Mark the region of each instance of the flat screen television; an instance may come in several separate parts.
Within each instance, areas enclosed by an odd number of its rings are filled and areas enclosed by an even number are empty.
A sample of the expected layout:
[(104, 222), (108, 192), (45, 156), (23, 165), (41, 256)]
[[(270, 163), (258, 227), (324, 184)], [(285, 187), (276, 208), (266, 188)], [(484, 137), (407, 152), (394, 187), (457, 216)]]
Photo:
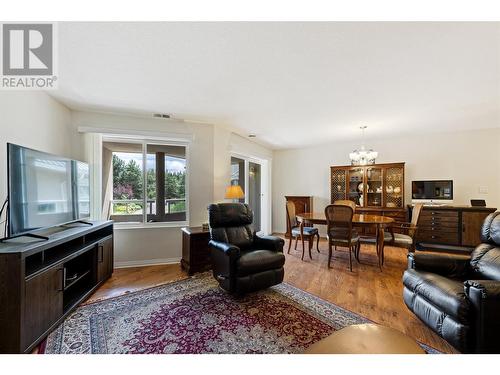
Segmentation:
[(34, 150), (14, 144), (8, 143), (7, 147), (8, 183), (8, 236), (15, 236), (38, 229), (69, 223), (73, 221), (89, 218), (90, 214), (90, 184), (89, 165), (83, 162)]
[(432, 201), (436, 200), (443, 201), (453, 201), (453, 180), (428, 180), (426, 181), (412, 181), (412, 200), (417, 200)]

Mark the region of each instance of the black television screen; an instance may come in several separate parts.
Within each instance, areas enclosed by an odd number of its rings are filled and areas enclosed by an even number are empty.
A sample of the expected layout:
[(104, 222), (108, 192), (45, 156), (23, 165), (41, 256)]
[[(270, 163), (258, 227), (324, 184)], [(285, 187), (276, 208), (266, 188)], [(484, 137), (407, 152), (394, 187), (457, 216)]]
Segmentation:
[(434, 180), (432, 181), (412, 181), (412, 199), (437, 200), (453, 200), (453, 180)]
[(8, 198), (9, 202), (8, 211), (8, 236), (16, 235), (42, 228), (54, 226), (90, 217), (90, 192), (89, 167), (86, 163), (34, 150), (8, 143)]

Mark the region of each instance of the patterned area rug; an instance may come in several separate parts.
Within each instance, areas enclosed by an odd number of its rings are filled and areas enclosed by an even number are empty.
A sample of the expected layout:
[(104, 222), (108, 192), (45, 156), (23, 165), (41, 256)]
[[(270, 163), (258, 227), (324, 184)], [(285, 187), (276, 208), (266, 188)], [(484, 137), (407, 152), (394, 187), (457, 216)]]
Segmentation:
[(48, 354), (109, 353), (300, 353), (313, 343), (348, 325), (369, 322), (369, 320), (286, 284), (282, 284), (238, 299), (232, 297), (219, 288), (210, 274), (204, 274), (196, 277), (109, 299), (84, 305), (75, 310), (47, 339), (41, 351)]

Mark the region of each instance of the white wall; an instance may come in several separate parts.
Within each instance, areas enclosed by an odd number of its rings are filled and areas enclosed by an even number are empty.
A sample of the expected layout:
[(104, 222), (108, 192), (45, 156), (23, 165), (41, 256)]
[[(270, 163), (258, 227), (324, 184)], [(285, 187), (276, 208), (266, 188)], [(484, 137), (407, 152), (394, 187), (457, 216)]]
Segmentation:
[(273, 151), (263, 146), (239, 136), (224, 128), (215, 126), (214, 129), (214, 202), (223, 202), (224, 198), (225, 188), (229, 185), (231, 176), (230, 161), (231, 163), (231, 153), (239, 154), (245, 156), (272, 162)]
[[(405, 199), (407, 204), (411, 202), (411, 180), (452, 179), (454, 183), (454, 204), (468, 205), (471, 198), (485, 199), (488, 206), (500, 208), (500, 128), (487, 130), (432, 134), (382, 140), (367, 141), (367, 146), (380, 152), (377, 162), (406, 162), (405, 175)], [(284, 195), (312, 195), (314, 199), (314, 210), (321, 212), (330, 201), (330, 165), (349, 165), (348, 153), (359, 147), (360, 143), (333, 143), (304, 148), (279, 151), (275, 151), (273, 161), (273, 231), (281, 233), (286, 231), (285, 202)], [(479, 186), (488, 187), (488, 194), (479, 193)]]
[[(207, 221), (207, 205), (213, 201), (213, 125), (189, 124), (137, 116), (75, 111), (73, 115), (73, 120), (76, 127), (89, 127), (102, 129), (111, 132), (143, 132), (160, 135), (191, 139), (189, 161), (189, 211), (190, 225), (197, 226)], [(115, 261), (117, 266), (124, 266), (153, 263), (165, 263), (178, 261), (181, 256), (181, 232), (179, 227), (169, 227), (153, 228), (143, 228), (115, 229)]]
[[(214, 125), (192, 124), (131, 115), (124, 115), (90, 112), (76, 111), (72, 113), (75, 127), (87, 127), (99, 129), (108, 132), (134, 133), (145, 132), (159, 136), (191, 138), (189, 161), (189, 226), (199, 226), (208, 221), (207, 208), (210, 203), (223, 200), (225, 188), (230, 183), (230, 152), (244, 152), (252, 155), (271, 160), (272, 151), (236, 135), (228, 130)], [(117, 267), (145, 264), (152, 264), (176, 262), (180, 260), (182, 247), (180, 227), (142, 228), (123, 229), (116, 225), (115, 236), (115, 261)], [(92, 137), (88, 137), (87, 150), (92, 147)]]
[[(272, 231), (272, 163), (273, 151), (261, 145), (235, 134), (224, 128), (216, 126), (214, 128), (214, 202), (224, 202), (224, 197), (225, 189), (230, 182), (231, 174), (230, 163), (232, 154), (242, 156), (256, 161), (260, 163), (262, 167), (262, 176), (261, 183), (264, 188), (261, 192), (261, 208), (262, 212), (268, 212), (268, 216), (264, 217), (261, 223), (261, 231), (269, 235)], [(265, 187), (267, 185), (267, 192)]]
[[(10, 92), (0, 92), (0, 201), (6, 197), (6, 143), (10, 142), (52, 153), (88, 161), (93, 137), (76, 133), (76, 126), (86, 126), (116, 130), (142, 131), (192, 137), (190, 161), (190, 225), (200, 225), (207, 220), (206, 208), (209, 203), (223, 200), (224, 190), (230, 180), (230, 153), (244, 154), (272, 162), (272, 215), (273, 231), (285, 232), (284, 195), (313, 195), (315, 210), (320, 211), (329, 203), (329, 166), (348, 164), (348, 153), (358, 147), (359, 143), (325, 144), (312, 147), (274, 152), (218, 126), (178, 123), (135, 116), (75, 111), (73, 112), (43, 92)], [(500, 129), (427, 135), (371, 141), (366, 143), (380, 152), (378, 162), (406, 162), (406, 201), (410, 203), (410, 182), (416, 179), (454, 179), (455, 204), (467, 204), (471, 198), (485, 198), (489, 206), (500, 207)], [(116, 260), (119, 266), (176, 261), (181, 257), (181, 229), (175, 228), (121, 229), (116, 231)], [(479, 186), (488, 186), (488, 194), (479, 194)]]
[[(191, 139), (189, 167), (189, 213), (191, 226), (198, 226), (207, 221), (207, 205), (215, 201), (223, 201), (224, 190), (230, 180), (230, 152), (237, 152), (271, 160), (272, 151), (238, 136), (226, 129), (217, 126), (166, 121), (133, 115), (123, 115), (78, 111), (72, 111), (43, 92), (38, 91), (26, 92), (0, 92), (0, 200), (5, 199), (7, 193), (6, 170), (6, 143), (11, 142), (39, 150), (90, 162), (96, 137), (89, 134), (77, 133), (77, 127), (94, 127), (111, 131), (150, 132), (158, 135), (186, 137)], [(181, 258), (181, 232), (179, 226), (170, 228), (118, 229), (115, 233), (116, 249), (115, 260), (118, 266), (175, 262)]]
[[(2, 204), (7, 194), (6, 147), (7, 142), (13, 143), (62, 156), (84, 160), (82, 137), (77, 134), (72, 125), (70, 110), (42, 91), (0, 91), (0, 200)], [(0, 237), (3, 232), (0, 230)]]
[(225, 129), (217, 127), (214, 127), (214, 153), (213, 157), (214, 163), (214, 180), (213, 191), (214, 193), (213, 198), (214, 202), (224, 202), (224, 196), (225, 188), (229, 185), (231, 173), (230, 164), (231, 154), (230, 156), (231, 148), (231, 133)]

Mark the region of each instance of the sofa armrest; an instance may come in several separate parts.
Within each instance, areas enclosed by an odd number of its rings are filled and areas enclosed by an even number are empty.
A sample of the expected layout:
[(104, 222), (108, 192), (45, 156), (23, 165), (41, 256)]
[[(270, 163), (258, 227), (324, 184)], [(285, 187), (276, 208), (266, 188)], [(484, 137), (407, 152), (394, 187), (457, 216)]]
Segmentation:
[(259, 236), (255, 235), (254, 238), (254, 247), (256, 248), (278, 252), (283, 252), (284, 243), (285, 243), (283, 239), (279, 237), (273, 236)]
[(497, 337), (500, 337), (500, 321), (498, 318), (498, 313), (500, 310), (500, 281), (490, 280), (467, 280), (464, 284), (465, 291), (474, 310), (473, 318), (474, 320), (474, 327), (475, 343), (473, 351), (477, 353), (500, 353), (500, 342)]
[(235, 278), (236, 264), (240, 254), (240, 250), (237, 246), (227, 243), (210, 240), (209, 242), (210, 256), (213, 274), (217, 280), (226, 290), (233, 291), (235, 287)]
[(469, 298), (480, 298), (484, 300), (496, 300), (500, 301), (500, 281), (492, 280), (468, 280), (464, 282), (466, 292), (469, 296)]
[(209, 247), (212, 248), (229, 256), (234, 255), (238, 255), (240, 254), (240, 250), (237, 246), (227, 243), (210, 240), (209, 243)]
[(417, 270), (430, 272), (451, 278), (461, 278), (465, 277), (469, 269), (470, 260), (470, 256), (464, 255), (447, 254), (439, 253), (408, 253), (408, 268)]

